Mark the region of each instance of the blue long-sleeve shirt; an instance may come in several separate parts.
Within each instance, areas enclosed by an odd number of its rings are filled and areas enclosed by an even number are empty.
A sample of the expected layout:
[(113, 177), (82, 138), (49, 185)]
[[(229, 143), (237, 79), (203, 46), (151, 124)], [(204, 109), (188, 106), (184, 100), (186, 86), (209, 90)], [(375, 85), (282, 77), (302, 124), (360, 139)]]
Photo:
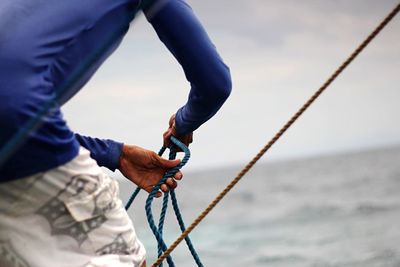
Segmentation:
[[(30, 120), (35, 117), (46, 104), (52, 101), (56, 104), (41, 118), (40, 123), (0, 169), (0, 182), (9, 181), (51, 169), (67, 162), (76, 156), (80, 146), (86, 147), (98, 164), (113, 170), (117, 168), (122, 147), (121, 143), (110, 140), (104, 140), (80, 135), (71, 131), (63, 118), (60, 107), (80, 90), (104, 61), (118, 46), (129, 28), (129, 24), (139, 4), (140, 0), (93, 0), (89, 1), (73, 0), (64, 1), (54, 0), (5, 0), (0, 3), (0, 146), (2, 147)], [(229, 69), (223, 62), (203, 28), (186, 2), (182, 0), (159, 0), (144, 8), (144, 13), (162, 41), (180, 63), (191, 86), (187, 103), (178, 110), (176, 116), (177, 130), (179, 134), (185, 134), (193, 131), (215, 114), (229, 95), (231, 88)]]

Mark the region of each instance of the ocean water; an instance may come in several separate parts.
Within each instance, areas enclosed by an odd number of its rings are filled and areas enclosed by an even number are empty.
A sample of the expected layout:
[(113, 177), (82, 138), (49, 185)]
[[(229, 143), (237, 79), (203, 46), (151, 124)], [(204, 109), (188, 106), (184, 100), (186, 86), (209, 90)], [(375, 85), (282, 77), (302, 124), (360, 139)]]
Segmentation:
[[(344, 154), (256, 165), (255, 169), (246, 175), (243, 179), (194, 231), (191, 237), (205, 266), (217, 267), (222, 266), (240, 267), (245, 266), (253, 267), (270, 266), (300, 267), (304, 266), (321, 267), (400, 267), (400, 147)], [(187, 226), (225, 186), (239, 170), (243, 166), (237, 166), (226, 169), (205, 170), (197, 173), (185, 173), (184, 179), (180, 184), (177, 194), (182, 212)], [(153, 263), (156, 258), (156, 244), (147, 224), (144, 208), (145, 199), (147, 194), (142, 192), (135, 202), (129, 213), (135, 225), (138, 236), (146, 246), (148, 253), (148, 264)], [(183, 242), (172, 255), (177, 266), (196, 266)], [(166, 219), (165, 238), (170, 245), (180, 233), (171, 208)], [(133, 186), (126, 182), (121, 182), (121, 195), (125, 202)], [(156, 201), (154, 211), (158, 214), (160, 201)]]

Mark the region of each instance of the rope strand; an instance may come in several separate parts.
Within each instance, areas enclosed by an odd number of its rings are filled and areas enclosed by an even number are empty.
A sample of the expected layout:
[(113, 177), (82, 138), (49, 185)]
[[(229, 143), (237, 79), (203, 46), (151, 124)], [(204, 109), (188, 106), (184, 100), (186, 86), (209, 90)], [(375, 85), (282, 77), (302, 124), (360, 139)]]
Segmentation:
[(338, 68), (326, 81), (303, 105), (275, 135), (258, 153), (239, 173), (227, 186), (209, 205), (175, 241), (151, 267), (157, 267), (178, 245), (208, 214), (222, 199), (241, 179), (254, 165), (276, 142), (292, 125), (322, 93), (342, 72), (360, 53), (378, 34), (391, 20), (400, 10), (400, 2), (375, 29), (356, 49)]

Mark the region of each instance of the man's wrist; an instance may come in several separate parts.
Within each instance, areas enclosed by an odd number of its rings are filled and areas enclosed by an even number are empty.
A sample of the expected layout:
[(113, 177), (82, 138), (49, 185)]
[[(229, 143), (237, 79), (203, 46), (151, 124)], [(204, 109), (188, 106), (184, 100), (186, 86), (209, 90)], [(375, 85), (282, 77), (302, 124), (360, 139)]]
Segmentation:
[(129, 148), (129, 146), (125, 144), (122, 144), (121, 150), (118, 162), (118, 169), (121, 170), (122, 166), (121, 166), (123, 161), (126, 157), (127, 151)]

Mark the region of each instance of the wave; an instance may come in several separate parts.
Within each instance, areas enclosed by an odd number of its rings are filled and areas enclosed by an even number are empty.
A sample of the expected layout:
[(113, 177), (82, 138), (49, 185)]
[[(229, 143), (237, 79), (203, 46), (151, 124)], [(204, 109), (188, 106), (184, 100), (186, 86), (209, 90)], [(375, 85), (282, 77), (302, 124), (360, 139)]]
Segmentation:
[(299, 255), (293, 254), (289, 254), (287, 255), (264, 255), (257, 257), (256, 262), (260, 264), (272, 263), (276, 264), (281, 263), (279, 264), (295, 262), (298, 263), (307, 261), (308, 260), (304, 257)]

